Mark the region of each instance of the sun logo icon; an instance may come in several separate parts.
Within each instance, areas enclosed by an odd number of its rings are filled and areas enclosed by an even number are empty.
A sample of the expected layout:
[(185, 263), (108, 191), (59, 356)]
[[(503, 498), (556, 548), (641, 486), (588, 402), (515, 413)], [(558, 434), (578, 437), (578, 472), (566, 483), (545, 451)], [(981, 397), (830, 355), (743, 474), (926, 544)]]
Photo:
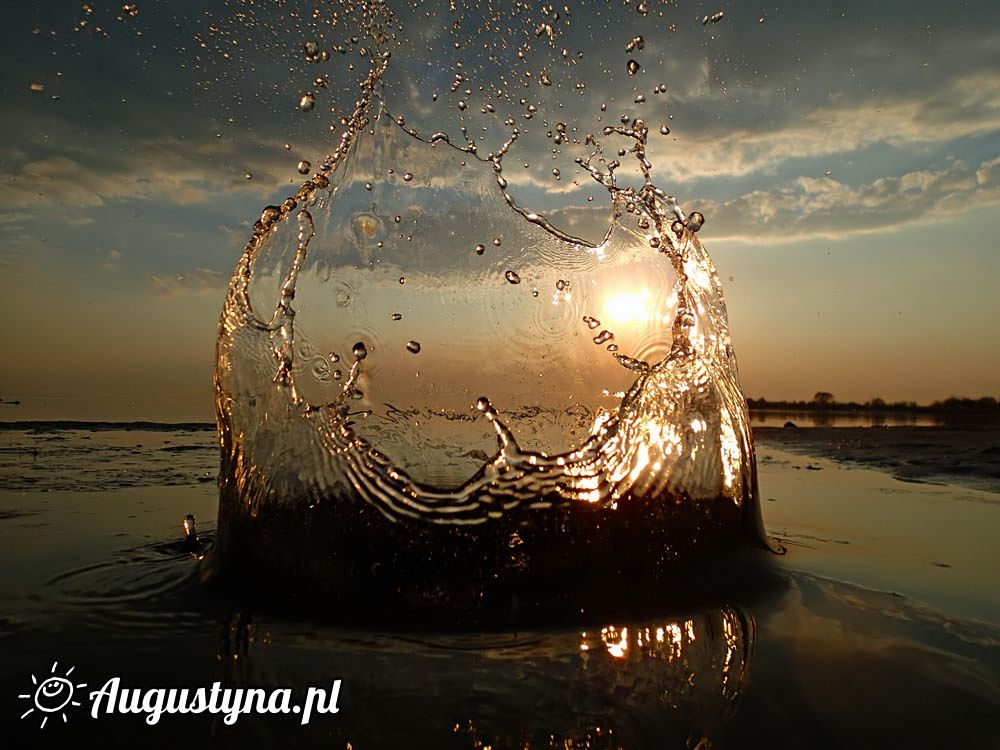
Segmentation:
[(32, 674), (31, 679), (35, 688), (34, 692), (18, 695), (20, 699), (30, 700), (34, 704), (19, 717), (23, 720), (37, 710), (42, 716), (40, 728), (44, 728), (50, 717), (56, 714), (60, 714), (64, 723), (68, 720), (64, 710), (68, 707), (79, 707), (81, 703), (73, 699), (74, 689), (86, 687), (86, 683), (75, 684), (69, 679), (75, 667), (71, 667), (62, 675), (56, 675), (58, 662), (53, 662), (49, 675), (40, 681)]

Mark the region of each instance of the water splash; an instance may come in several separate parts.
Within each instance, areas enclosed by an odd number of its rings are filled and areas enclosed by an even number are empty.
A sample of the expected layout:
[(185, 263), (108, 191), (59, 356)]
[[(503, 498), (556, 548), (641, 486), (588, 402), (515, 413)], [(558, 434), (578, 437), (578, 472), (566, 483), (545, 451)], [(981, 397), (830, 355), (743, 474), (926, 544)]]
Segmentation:
[[(590, 600), (602, 598), (589, 584), (601, 580), (661, 581), (683, 563), (764, 539), (758, 501), (753, 443), (729, 333), (723, 292), (711, 259), (696, 235), (706, 220), (698, 211), (688, 214), (652, 180), (645, 121), (634, 117), (585, 140), (590, 152), (575, 163), (610, 197), (610, 217), (601, 240), (591, 243), (516, 201), (503, 167), (522, 133), (509, 119), (507, 138), (486, 156), (462, 126), (463, 142), (441, 131), (423, 134), (386, 108), (382, 82), (389, 64), (387, 9), (374, 3), (361, 15), (372, 43), (370, 68), (335, 148), (292, 198), (264, 209), (232, 277), (220, 324), (215, 379), (222, 456), (219, 549), (224, 560), (278, 575), (296, 574), (325, 592), (341, 595), (378, 591), (419, 603), (449, 601), (477, 602), (509, 584), (536, 603), (566, 599), (559, 576), (586, 576)], [(623, 138), (642, 178), (638, 187), (618, 184), (619, 161), (605, 159), (602, 139)], [(401, 327), (402, 346), (373, 323), (404, 307), (407, 321), (424, 324), (419, 343), (408, 326)], [(522, 280), (536, 281), (555, 276), (553, 300), (518, 295)], [(354, 340), (346, 378), (331, 368), (346, 337)], [(579, 335), (607, 350), (602, 361), (579, 344)], [(653, 282), (640, 291), (619, 288), (638, 280)], [(636, 552), (627, 561), (618, 552), (625, 543)], [(484, 422), (495, 447), (482, 443)], [(566, 140), (566, 124), (557, 124), (556, 136)]]

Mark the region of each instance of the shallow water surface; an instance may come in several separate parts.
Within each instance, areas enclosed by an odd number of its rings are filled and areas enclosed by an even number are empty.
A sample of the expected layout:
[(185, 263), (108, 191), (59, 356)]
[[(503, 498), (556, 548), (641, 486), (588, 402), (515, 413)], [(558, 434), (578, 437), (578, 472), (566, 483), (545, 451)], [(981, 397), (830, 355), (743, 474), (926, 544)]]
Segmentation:
[[(447, 632), (404, 621), (360, 625), (355, 612), (321, 620), (200, 584), (198, 557), (180, 546), (180, 519), (195, 513), (204, 541), (211, 543), (218, 499), (215, 484), (199, 482), (218, 461), (214, 432), (51, 429), (44, 431), (3, 431), (6, 461), (0, 500), (0, 637), (5, 661), (2, 690), (4, 731), (27, 741), (65, 742), (91, 736), (110, 746), (273, 746), (311, 742), (340, 748), (421, 747), (693, 747), (706, 737), (717, 747), (995, 746), (1000, 737), (1000, 587), (994, 574), (1000, 561), (990, 535), (1000, 521), (1000, 495), (973, 489), (901, 482), (885, 474), (788, 452), (764, 440), (759, 446), (762, 498), (770, 532), (785, 543), (788, 555), (766, 558), (736, 587), (696, 606), (673, 603), (668, 591), (640, 619), (589, 618), (561, 627), (500, 623), (481, 632)], [(148, 727), (140, 716), (104, 715), (95, 720), (81, 706), (39, 728), (38, 713), (20, 719), (31, 677), (48, 674), (54, 661), (93, 691), (115, 676), (130, 687), (288, 687), (299, 692), (341, 681), (337, 714), (315, 716), (304, 727), (296, 716), (244, 714), (230, 727), (217, 715), (171, 715)], [(35, 471), (27, 461), (54, 459), (57, 442), (67, 470), (47, 472), (27, 491), (23, 479)], [(169, 466), (160, 455), (167, 446), (186, 446)], [(104, 470), (87, 474), (74, 468), (74, 456)]]

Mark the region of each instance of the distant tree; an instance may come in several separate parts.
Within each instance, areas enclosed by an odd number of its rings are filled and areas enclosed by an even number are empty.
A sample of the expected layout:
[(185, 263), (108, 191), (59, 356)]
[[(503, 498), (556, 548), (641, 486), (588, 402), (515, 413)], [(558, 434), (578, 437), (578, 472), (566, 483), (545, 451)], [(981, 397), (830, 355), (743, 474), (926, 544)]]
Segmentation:
[(813, 403), (820, 406), (828, 406), (834, 403), (834, 398), (832, 393), (822, 391), (814, 393)]
[(881, 397), (876, 397), (866, 404), (869, 408), (876, 409), (883, 409), (886, 407), (886, 403)]

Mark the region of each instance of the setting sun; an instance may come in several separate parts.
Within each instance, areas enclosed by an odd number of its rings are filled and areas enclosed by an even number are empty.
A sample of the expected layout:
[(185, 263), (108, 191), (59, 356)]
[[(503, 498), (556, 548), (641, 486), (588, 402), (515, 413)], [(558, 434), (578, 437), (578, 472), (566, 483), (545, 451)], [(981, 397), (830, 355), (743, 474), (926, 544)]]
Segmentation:
[(628, 292), (622, 292), (609, 297), (604, 304), (604, 318), (612, 325), (620, 325), (634, 323), (647, 323), (653, 316), (652, 295), (648, 289), (644, 289)]

